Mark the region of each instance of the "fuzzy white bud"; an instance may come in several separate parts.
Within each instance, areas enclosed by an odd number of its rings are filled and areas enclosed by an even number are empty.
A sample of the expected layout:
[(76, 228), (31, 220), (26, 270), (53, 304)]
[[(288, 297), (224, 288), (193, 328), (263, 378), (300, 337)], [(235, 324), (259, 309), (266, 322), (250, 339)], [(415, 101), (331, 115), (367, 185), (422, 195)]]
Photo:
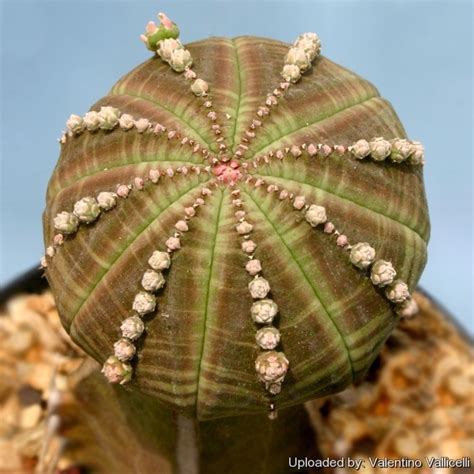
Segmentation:
[(373, 160), (378, 161), (382, 161), (390, 155), (391, 151), (391, 146), (390, 142), (381, 137), (378, 137), (369, 142), (370, 150), (370, 154)]
[(116, 108), (109, 106), (104, 106), (100, 108), (99, 115), (100, 124), (99, 127), (105, 130), (111, 130), (118, 124), (120, 116), (120, 111)]
[(289, 363), (283, 352), (269, 351), (268, 352), (264, 352), (257, 357), (255, 364), (256, 371), (260, 380), (267, 383), (275, 383), (282, 382), (288, 370)]
[(325, 208), (321, 206), (315, 205), (314, 204), (309, 207), (305, 213), (305, 218), (309, 224), (313, 227), (315, 227), (320, 224), (325, 223), (327, 219), (326, 212)]
[(362, 159), (366, 157), (370, 154), (370, 147), (368, 142), (364, 139), (360, 139), (352, 145), (348, 147), (348, 149), (356, 159)]
[(293, 207), (298, 210), (300, 210), (305, 206), (306, 202), (306, 200), (304, 196), (296, 196), (293, 202)]
[(402, 303), (410, 297), (408, 286), (404, 281), (398, 279), (386, 287), (385, 292), (387, 298), (391, 301), (395, 303)]
[(392, 150), (391, 148), (390, 160), (394, 162), (399, 163), (406, 161), (411, 154), (416, 150), (412, 143), (405, 139), (396, 139), (391, 142)]
[(100, 192), (97, 197), (97, 202), (100, 208), (107, 211), (108, 210), (112, 209), (116, 204), (117, 197), (115, 193), (111, 192)]
[(144, 274), (141, 281), (142, 286), (146, 291), (154, 292), (163, 287), (165, 283), (165, 279), (162, 273), (154, 271), (149, 269)]
[(87, 130), (92, 132), (98, 130), (100, 126), (101, 121), (98, 112), (94, 111), (88, 111), (84, 116), (84, 124), (87, 129)]
[(150, 258), (149, 257), (148, 263), (153, 270), (159, 271), (167, 269), (170, 267), (171, 263), (170, 255), (166, 252), (160, 251), (154, 251)]
[(262, 268), (260, 260), (256, 259), (252, 259), (247, 262), (247, 263), (245, 267), (247, 272), (252, 276), (254, 276), (259, 273), (262, 269)]
[(79, 134), (83, 131), (85, 126), (83, 118), (78, 115), (75, 114), (71, 114), (66, 123), (66, 125), (67, 129), (73, 133)]
[(56, 229), (62, 232), (67, 234), (71, 234), (77, 231), (79, 223), (78, 218), (72, 213), (65, 211), (57, 214), (54, 220), (54, 225)]
[(156, 184), (159, 182), (160, 176), (160, 171), (156, 169), (151, 169), (149, 172), (149, 178), (152, 183)]
[(100, 214), (101, 210), (95, 198), (90, 196), (86, 196), (75, 203), (73, 212), (79, 220), (81, 222), (89, 224), (95, 221)]
[(295, 47), (291, 47), (284, 59), (285, 64), (290, 65), (294, 65), (298, 66), (303, 73), (311, 64), (305, 51), (303, 48)]
[(254, 322), (261, 324), (270, 324), (278, 312), (278, 306), (273, 300), (269, 299), (263, 299), (253, 303), (251, 309), (251, 315)]
[(138, 314), (142, 315), (153, 312), (156, 307), (156, 300), (155, 296), (147, 292), (142, 291), (135, 295), (132, 307)]
[(183, 49), (182, 43), (177, 39), (170, 38), (159, 41), (159, 46), (157, 52), (160, 57), (165, 61), (169, 61), (174, 50)]
[(171, 52), (171, 56), (169, 62), (171, 68), (177, 72), (182, 72), (191, 66), (193, 61), (191, 55), (189, 51), (185, 49), (176, 49)]
[(243, 235), (248, 234), (252, 231), (253, 227), (251, 224), (246, 221), (244, 221), (240, 223), (236, 226), (237, 233), (240, 235)]
[(125, 362), (120, 361), (116, 356), (110, 356), (106, 361), (103, 366), (101, 371), (105, 376), (110, 383), (118, 383), (122, 384), (126, 383), (131, 380), (132, 370), (131, 365)]
[(142, 320), (137, 316), (131, 316), (123, 321), (120, 328), (122, 333), (122, 336), (131, 340), (135, 340), (139, 338), (143, 334), (144, 330), (144, 324)]
[(247, 240), (243, 242), (242, 241), (241, 247), (244, 252), (248, 254), (252, 254), (255, 250), (257, 246), (255, 242), (251, 240)]
[(174, 236), (172, 237), (171, 237), (166, 240), (165, 245), (167, 248), (168, 249), (172, 251), (177, 250), (181, 248), (181, 243), (179, 238)]
[(359, 242), (352, 247), (350, 253), (350, 260), (352, 264), (361, 269), (367, 268), (373, 261), (375, 257), (375, 250), (367, 243), (363, 242)]
[(136, 352), (136, 348), (130, 340), (126, 338), (122, 338), (117, 341), (113, 344), (114, 350), (114, 355), (121, 361), (126, 361), (132, 359)]
[(393, 282), (396, 275), (396, 272), (390, 261), (378, 260), (373, 264), (370, 277), (373, 284), (378, 286), (383, 287)]
[(296, 38), (298, 39), (294, 42), (294, 46), (304, 50), (310, 62), (312, 62), (320, 53), (321, 47), (321, 43), (318, 36), (314, 33), (306, 33)]
[(296, 83), (301, 77), (301, 72), (299, 67), (293, 64), (286, 64), (283, 68), (281, 75), (286, 81), (288, 81), (292, 83)]
[(122, 114), (120, 117), (119, 121), (119, 125), (121, 129), (125, 130), (129, 130), (133, 128), (135, 123), (134, 117), (132, 115), (128, 114)]
[(280, 339), (280, 333), (277, 328), (273, 327), (265, 327), (256, 332), (256, 342), (262, 349), (267, 350), (271, 350), (278, 346)]
[(413, 141), (412, 144), (414, 147), (414, 151), (410, 157), (409, 158), (409, 162), (412, 164), (416, 165), (420, 165), (424, 164), (424, 147), (421, 143), (417, 141)]
[(140, 133), (144, 133), (149, 130), (150, 130), (151, 125), (149, 120), (145, 118), (141, 118), (137, 120), (135, 120), (134, 124), (139, 134)]
[(250, 293), (253, 298), (257, 299), (265, 298), (270, 291), (270, 287), (269, 282), (265, 279), (261, 277), (256, 277), (250, 282), (248, 286)]
[(193, 93), (197, 96), (205, 96), (209, 89), (209, 86), (207, 82), (199, 78), (193, 82), (191, 86), (190, 86)]

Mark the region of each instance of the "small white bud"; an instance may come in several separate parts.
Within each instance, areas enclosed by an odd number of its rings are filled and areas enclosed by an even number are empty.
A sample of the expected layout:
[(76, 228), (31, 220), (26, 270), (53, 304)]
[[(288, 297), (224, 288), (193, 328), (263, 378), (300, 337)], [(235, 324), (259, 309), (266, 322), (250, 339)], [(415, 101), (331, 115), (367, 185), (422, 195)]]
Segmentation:
[(247, 240), (243, 242), (242, 241), (241, 247), (244, 252), (248, 254), (252, 254), (255, 250), (257, 246), (255, 242), (251, 240)]
[(348, 149), (356, 159), (362, 159), (366, 157), (370, 154), (370, 147), (368, 142), (364, 139), (360, 139), (352, 145), (348, 147)]
[(110, 356), (106, 361), (103, 366), (101, 371), (105, 376), (110, 383), (117, 383), (124, 384), (131, 380), (132, 373), (132, 369), (131, 365), (125, 362), (120, 361), (116, 356)]
[(187, 222), (184, 220), (180, 220), (176, 222), (175, 227), (178, 231), (183, 232), (187, 232), (189, 229)]
[(363, 242), (359, 242), (352, 247), (350, 253), (349, 257), (352, 264), (361, 269), (367, 268), (373, 261), (375, 257), (375, 250), (367, 243)]
[(165, 246), (170, 250), (177, 250), (181, 248), (181, 246), (180, 239), (177, 237), (173, 237), (175, 236), (168, 238), (165, 243)]
[(321, 41), (316, 33), (310, 32), (312, 33), (305, 33), (299, 36), (295, 42), (294, 41), (294, 46), (298, 47), (304, 50), (311, 62), (320, 54), (321, 48)]
[(283, 68), (281, 75), (285, 80), (294, 83), (298, 82), (298, 81), (301, 77), (301, 72), (299, 67), (293, 64), (286, 64)]
[(268, 352), (264, 352), (257, 357), (255, 364), (256, 371), (260, 380), (267, 383), (275, 383), (282, 382), (288, 370), (289, 363), (283, 352), (269, 351)]
[(100, 208), (101, 208), (106, 211), (112, 209), (116, 204), (116, 199), (117, 197), (115, 193), (111, 192), (100, 192), (97, 197), (97, 202)]
[(165, 61), (170, 61), (173, 51), (180, 49), (184, 49), (182, 43), (177, 39), (170, 38), (162, 40), (158, 43), (159, 45), (157, 52), (160, 57)]
[(293, 207), (298, 210), (300, 210), (305, 206), (306, 202), (306, 200), (304, 196), (296, 196), (293, 202)]
[(391, 151), (391, 146), (390, 142), (381, 137), (376, 138), (369, 142), (370, 150), (370, 154), (372, 158), (376, 161), (382, 161), (390, 155)]
[(141, 118), (137, 120), (135, 120), (134, 124), (139, 134), (140, 133), (144, 133), (150, 129), (151, 125), (149, 120), (145, 118)]
[(192, 92), (197, 96), (201, 96), (205, 95), (208, 91), (209, 90), (209, 86), (207, 82), (199, 78), (192, 83), (191, 88)]
[(320, 49), (319, 38), (317, 43), (306, 37), (301, 36), (295, 41), (294, 46), (304, 50), (307, 56), (309, 61), (311, 62), (319, 55)]
[(142, 291), (135, 295), (132, 307), (138, 314), (142, 315), (153, 312), (156, 307), (156, 300), (155, 296), (147, 292)]
[(132, 359), (136, 352), (136, 348), (130, 340), (126, 338), (122, 338), (117, 341), (113, 344), (114, 350), (114, 355), (121, 361), (126, 361)]
[(183, 72), (187, 68), (191, 66), (193, 61), (191, 55), (189, 51), (185, 49), (176, 49), (171, 52), (171, 56), (169, 62), (171, 68), (177, 72)]
[(310, 61), (304, 49), (297, 47), (291, 47), (285, 57), (284, 61), (286, 65), (296, 65), (303, 73), (311, 65)]
[(370, 277), (373, 284), (382, 287), (392, 283), (396, 275), (396, 272), (391, 263), (387, 261), (382, 260), (378, 260), (373, 264)]
[(305, 218), (309, 224), (313, 227), (315, 227), (320, 224), (325, 223), (327, 219), (326, 212), (325, 208), (321, 206), (315, 205), (314, 204), (309, 207), (305, 213)]
[(249, 283), (248, 287), (252, 297), (256, 299), (258, 298), (260, 299), (266, 297), (270, 290), (270, 286), (267, 280), (262, 277), (256, 277)]
[(187, 207), (184, 209), (185, 215), (189, 217), (193, 217), (196, 213), (195, 209), (192, 207)]
[(87, 129), (87, 130), (92, 132), (98, 130), (101, 122), (98, 112), (94, 111), (90, 111), (85, 114), (84, 119), (84, 124)]
[(389, 300), (395, 303), (402, 303), (410, 297), (409, 289), (406, 283), (399, 279), (398, 279), (386, 287), (385, 292), (386, 295)]
[(125, 130), (129, 130), (133, 128), (135, 123), (134, 117), (132, 115), (128, 114), (122, 114), (120, 117), (119, 121), (119, 125), (121, 129)]
[(150, 258), (149, 257), (148, 263), (153, 270), (159, 271), (167, 269), (170, 267), (171, 263), (170, 255), (166, 252), (160, 251), (154, 251)]
[(318, 152), (319, 156), (323, 157), (323, 158), (327, 157), (331, 154), (332, 150), (331, 146), (330, 146), (326, 144), (320, 144)]
[(159, 182), (160, 176), (160, 171), (156, 169), (151, 169), (149, 172), (149, 178), (152, 183), (156, 184)]
[(144, 324), (142, 320), (137, 316), (132, 316), (122, 321), (121, 328), (122, 336), (131, 340), (136, 340), (141, 336), (144, 331)]
[(415, 152), (415, 148), (412, 143), (405, 139), (396, 139), (391, 142), (391, 149), (390, 160), (394, 162), (399, 163), (406, 161), (411, 154)]
[(163, 287), (165, 283), (165, 279), (162, 273), (154, 271), (149, 269), (144, 274), (141, 281), (142, 286), (146, 291), (154, 292)]
[(120, 116), (120, 111), (116, 108), (109, 106), (102, 106), (98, 114), (100, 122), (99, 127), (105, 130), (111, 130), (118, 124)]
[(122, 184), (117, 186), (117, 190), (116, 192), (117, 196), (121, 197), (122, 198), (127, 198), (130, 192), (130, 187), (126, 185)]
[(317, 146), (315, 144), (311, 143), (310, 143), (307, 148), (307, 151), (310, 156), (315, 156), (317, 154), (318, 150)]
[(296, 158), (302, 155), (302, 153), (301, 148), (295, 145), (291, 147), (290, 150), (291, 155)]
[(246, 221), (244, 221), (240, 223), (236, 226), (237, 233), (240, 235), (243, 235), (248, 234), (252, 231), (253, 227), (251, 224)]
[(417, 141), (413, 141), (412, 144), (414, 147), (414, 152), (410, 156), (408, 160), (411, 164), (417, 165), (421, 165), (424, 164), (424, 147), (421, 143)]
[(83, 131), (85, 126), (83, 118), (78, 115), (75, 114), (71, 114), (66, 123), (66, 125), (67, 129), (73, 133), (79, 134)]
[(254, 276), (259, 273), (262, 269), (261, 262), (257, 259), (253, 259), (248, 261), (245, 267), (247, 272), (252, 276)]
[(86, 223), (88, 224), (94, 222), (100, 214), (101, 210), (95, 198), (90, 196), (88, 196), (81, 199), (74, 204), (74, 208), (73, 213), (78, 218), (80, 222)]
[(65, 211), (57, 214), (54, 220), (54, 225), (56, 229), (67, 234), (71, 234), (77, 231), (79, 223), (78, 218), (72, 213)]
[(253, 303), (251, 309), (251, 315), (254, 322), (261, 324), (270, 324), (278, 312), (278, 306), (273, 300), (269, 299), (263, 299)]
[(280, 333), (278, 329), (274, 327), (262, 327), (256, 334), (256, 342), (262, 349), (267, 350), (271, 350), (275, 348), (279, 344), (280, 340)]
[(185, 79), (190, 80), (196, 79), (197, 76), (195, 72), (190, 69), (189, 69), (185, 71), (184, 75)]

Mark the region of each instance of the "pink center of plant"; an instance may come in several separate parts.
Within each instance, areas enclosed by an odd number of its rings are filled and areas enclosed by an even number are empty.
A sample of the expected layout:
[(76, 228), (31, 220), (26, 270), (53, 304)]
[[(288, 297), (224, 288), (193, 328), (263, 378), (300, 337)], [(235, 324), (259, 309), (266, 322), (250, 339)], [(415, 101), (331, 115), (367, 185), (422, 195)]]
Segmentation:
[(213, 168), (213, 172), (219, 181), (224, 182), (222, 183), (232, 185), (241, 180), (242, 174), (239, 168), (240, 166), (239, 162), (235, 160), (232, 160), (228, 162), (221, 162), (217, 164)]

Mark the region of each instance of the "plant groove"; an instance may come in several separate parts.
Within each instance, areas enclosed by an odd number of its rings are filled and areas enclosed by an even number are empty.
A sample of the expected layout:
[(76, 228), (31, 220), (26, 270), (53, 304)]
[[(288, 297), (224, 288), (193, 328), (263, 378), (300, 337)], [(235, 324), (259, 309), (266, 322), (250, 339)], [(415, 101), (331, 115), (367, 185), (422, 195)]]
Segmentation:
[(319, 293), (304, 269), (299, 262), (290, 246), (288, 245), (275, 224), (269, 217), (249, 192), (243, 191), (249, 198), (267, 222), (270, 224), (279, 240), (291, 256), (294, 263), (299, 270), (306, 282), (313, 292), (315, 297), (319, 302), (320, 304), (334, 328), (337, 332), (342, 343), (341, 347), (345, 350), (352, 374), (352, 378), (354, 378), (354, 371), (350, 352), (348, 346), (340, 329), (327, 309), (327, 307), (321, 298)]
[(317, 125), (321, 125), (327, 120), (332, 119), (338, 115), (342, 113), (357, 107), (364, 105), (368, 102), (374, 99), (378, 99), (381, 97), (377, 94), (375, 95), (370, 95), (365, 97), (362, 100), (340, 109), (336, 109), (332, 114), (325, 116), (312, 122), (292, 130), (285, 134), (280, 136), (269, 143), (266, 144), (257, 150), (251, 150), (253, 157), (251, 158), (246, 158), (245, 161), (248, 161), (252, 159), (257, 155), (274, 144), (280, 141), (291, 138), (291, 136), (307, 128)]
[(386, 214), (381, 211), (368, 206), (333, 191), (329, 190), (329, 188), (324, 188), (304, 181), (300, 181), (293, 178), (280, 177), (272, 175), (252, 173), (252, 176), (256, 176), (264, 179), (269, 178), (278, 182), (284, 181), (282, 182), (303, 184), (314, 189), (318, 192), (328, 194), (343, 201), (345, 201), (351, 204), (373, 213), (404, 227), (422, 241), (423, 246), (426, 247), (426, 238), (421, 235), (418, 231), (407, 224), (398, 220), (391, 216)]
[(119, 93), (111, 91), (109, 95), (116, 97), (127, 96), (133, 98), (137, 100), (142, 100), (151, 104), (167, 112), (174, 117), (178, 119), (181, 124), (185, 124), (183, 130), (187, 128), (191, 130), (202, 140), (202, 144), (206, 145), (209, 150), (216, 152), (215, 143), (210, 142), (201, 134), (199, 130), (184, 119), (183, 116), (179, 115), (171, 109), (147, 96), (142, 96), (134, 94), (130, 92), (123, 92)]
[(211, 283), (214, 265), (214, 258), (218, 236), (218, 232), (224, 198), (224, 193), (221, 191), (221, 197), (218, 206), (215, 226), (214, 229), (214, 237), (210, 257), (210, 262), (209, 275), (206, 284), (207, 291), (206, 292), (206, 299), (204, 307), (203, 330), (201, 347), (200, 351), (196, 382), (196, 412), (198, 415), (199, 403), (201, 374), (206, 338), (206, 326), (209, 310), (209, 299), (211, 288)]
[[(106, 275), (112, 270), (114, 266), (125, 253), (128, 248), (141, 237), (160, 216), (174, 205), (177, 203), (172, 201), (168, 206), (161, 210), (159, 214), (155, 215), (149, 220), (145, 222), (142, 228), (138, 229), (137, 233), (133, 235), (130, 241), (126, 242), (116, 256), (111, 261), (109, 267), (105, 269), (102, 273), (99, 273), (95, 283), (89, 291), (87, 297), (79, 301), (79, 305), (75, 312), (73, 313), (69, 323), (68, 329), (69, 331), (81, 309), (91, 296), (103, 280)], [(180, 196), (179, 200), (186, 197), (191, 193), (203, 185), (203, 181), (199, 183), (186, 191)]]

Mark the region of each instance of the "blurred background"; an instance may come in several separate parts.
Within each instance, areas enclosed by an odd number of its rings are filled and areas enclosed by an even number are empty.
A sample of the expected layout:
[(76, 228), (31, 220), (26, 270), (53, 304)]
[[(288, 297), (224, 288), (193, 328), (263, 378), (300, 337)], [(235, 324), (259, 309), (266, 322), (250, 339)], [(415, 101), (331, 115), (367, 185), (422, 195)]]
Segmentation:
[(420, 283), (443, 304), (473, 333), (473, 328), (472, 171), (472, 39), (473, 7), (470, 1), (272, 1), (84, 1), (44, 1), (0, 0), (1, 42), (1, 109), (0, 282), (2, 286), (37, 263), (44, 252), (41, 221), (46, 186), (60, 152), (57, 140), (65, 126), (65, 121), (71, 113), (84, 114), (95, 101), (106, 93), (118, 78), (150, 56), (138, 38), (148, 20), (156, 20), (157, 11), (165, 11), (181, 28), (184, 43), (210, 36), (262, 35), (289, 42), (302, 32), (315, 30), (322, 39), (324, 55), (370, 80), (394, 106), (410, 138), (422, 141), (426, 149), (425, 179), (432, 224), (428, 263)]

